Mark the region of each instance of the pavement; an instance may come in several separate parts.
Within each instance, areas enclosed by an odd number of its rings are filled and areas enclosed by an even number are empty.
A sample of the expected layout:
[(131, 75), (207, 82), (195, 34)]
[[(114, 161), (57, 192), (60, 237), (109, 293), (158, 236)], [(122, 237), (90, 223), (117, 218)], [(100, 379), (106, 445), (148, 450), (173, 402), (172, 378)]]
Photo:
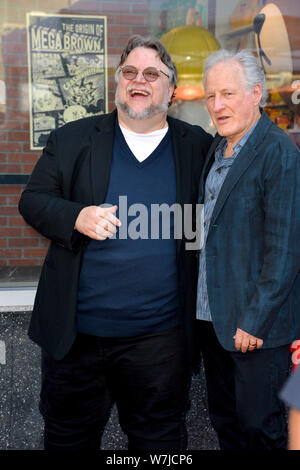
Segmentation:
[[(9, 450), (43, 450), (43, 422), (38, 409), (40, 382), (40, 348), (28, 338), (27, 333), (30, 317), (30, 312), (0, 312), (0, 421), (1, 425), (0, 440), (0, 451)], [(193, 377), (190, 394), (191, 405), (187, 417), (188, 441), (188, 450), (218, 450), (218, 445), (216, 436), (209, 422), (205, 381), (202, 368), (200, 373)], [(119, 426), (116, 408), (114, 408), (102, 439), (102, 450), (126, 450), (126, 438)]]

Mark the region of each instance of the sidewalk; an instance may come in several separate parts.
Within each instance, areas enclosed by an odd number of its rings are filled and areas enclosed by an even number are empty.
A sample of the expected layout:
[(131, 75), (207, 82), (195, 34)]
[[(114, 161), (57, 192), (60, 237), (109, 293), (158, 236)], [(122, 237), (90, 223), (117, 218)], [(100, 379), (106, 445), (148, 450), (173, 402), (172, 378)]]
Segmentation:
[[(0, 441), (0, 450), (43, 450), (43, 424), (38, 409), (38, 404), (40, 385), (40, 349), (27, 337), (27, 331), (30, 318), (30, 312), (0, 312), (0, 420), (1, 424)], [(205, 450), (218, 449), (216, 437), (210, 425), (207, 410), (205, 384), (203, 370), (199, 375), (195, 376), (192, 383), (190, 398), (191, 406), (187, 417), (188, 437), (188, 450)], [(114, 408), (102, 440), (102, 450), (121, 450), (126, 449), (126, 438), (119, 427), (116, 409)]]

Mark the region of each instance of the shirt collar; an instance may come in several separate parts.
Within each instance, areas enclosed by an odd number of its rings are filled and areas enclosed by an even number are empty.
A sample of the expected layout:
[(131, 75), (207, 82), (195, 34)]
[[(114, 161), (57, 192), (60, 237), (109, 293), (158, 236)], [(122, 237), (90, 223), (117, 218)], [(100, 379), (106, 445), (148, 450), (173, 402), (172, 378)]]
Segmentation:
[(231, 157), (227, 157), (225, 160), (224, 156), (225, 150), (227, 146), (227, 142), (226, 137), (223, 137), (219, 143), (216, 149), (215, 154), (215, 160), (221, 163), (222, 160), (228, 161), (228, 164), (231, 164), (241, 149), (245, 144), (257, 125), (258, 121), (248, 130), (248, 131), (237, 143), (233, 148), (233, 154)]

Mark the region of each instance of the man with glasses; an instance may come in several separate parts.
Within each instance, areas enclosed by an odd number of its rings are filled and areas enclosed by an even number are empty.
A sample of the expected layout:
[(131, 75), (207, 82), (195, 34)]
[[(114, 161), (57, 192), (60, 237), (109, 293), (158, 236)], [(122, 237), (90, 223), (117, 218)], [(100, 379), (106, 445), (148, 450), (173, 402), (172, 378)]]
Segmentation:
[[(72, 122), (53, 132), (21, 198), (20, 211), (28, 223), (51, 240), (38, 287), (29, 334), (42, 348), (42, 384), (40, 408), (45, 424), (45, 449), (98, 449), (104, 427), (109, 417), (112, 404), (116, 402), (121, 426), (128, 438), (129, 450), (182, 450), (187, 445), (184, 418), (189, 380), (187, 350), (193, 334), (196, 282), (196, 251), (185, 251), (185, 240), (175, 237), (175, 221), (170, 216), (170, 237), (152, 236), (153, 222), (150, 215), (153, 205), (180, 206), (197, 203), (198, 182), (205, 155), (211, 143), (211, 136), (199, 128), (166, 116), (176, 85), (176, 69), (164, 47), (158, 40), (134, 36), (128, 41), (116, 72), (116, 110), (109, 114)], [(138, 207), (146, 208), (148, 217), (140, 218), (135, 231), (131, 231)], [(126, 198), (128, 214), (121, 213), (120, 197)]]

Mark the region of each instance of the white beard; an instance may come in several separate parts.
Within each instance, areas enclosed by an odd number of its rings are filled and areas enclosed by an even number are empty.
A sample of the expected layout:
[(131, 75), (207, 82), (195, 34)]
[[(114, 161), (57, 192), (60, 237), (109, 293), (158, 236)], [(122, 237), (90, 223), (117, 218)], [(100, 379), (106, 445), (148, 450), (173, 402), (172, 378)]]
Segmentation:
[(142, 111), (139, 112), (135, 111), (126, 103), (119, 102), (117, 98), (115, 101), (116, 106), (129, 116), (132, 119), (140, 120), (149, 119), (158, 114), (162, 113), (166, 113), (168, 110), (168, 103), (167, 105), (163, 104), (159, 105), (151, 105)]
[(139, 120), (144, 120), (149, 119), (158, 114), (167, 113), (168, 109), (168, 95), (166, 98), (165, 102), (160, 104), (154, 105), (152, 104), (146, 108), (142, 111), (138, 112), (134, 111), (128, 104), (127, 102), (119, 100), (118, 95), (118, 90), (116, 90), (115, 97), (115, 104), (117, 108), (118, 108), (129, 116), (129, 118)]

